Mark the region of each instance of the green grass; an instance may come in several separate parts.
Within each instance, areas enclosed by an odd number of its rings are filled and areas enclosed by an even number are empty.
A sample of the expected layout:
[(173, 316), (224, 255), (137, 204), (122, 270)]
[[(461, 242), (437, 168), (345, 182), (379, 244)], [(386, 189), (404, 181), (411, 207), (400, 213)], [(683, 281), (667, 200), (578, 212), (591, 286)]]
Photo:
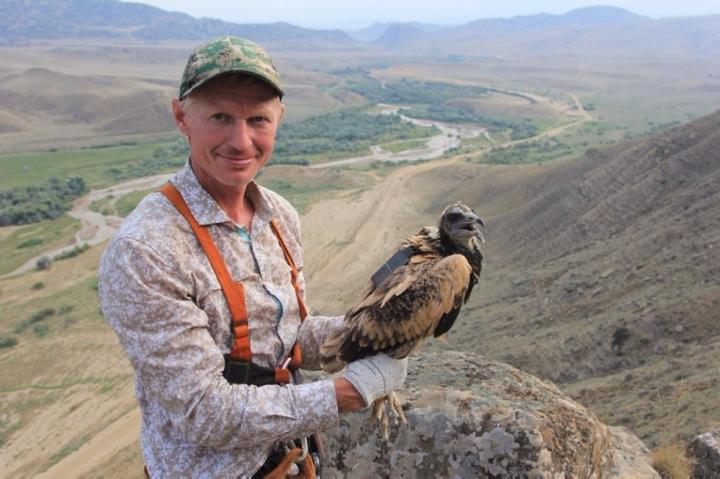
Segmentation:
[(584, 153), (585, 147), (582, 145), (563, 143), (552, 138), (548, 139), (536, 140), (507, 147), (498, 147), (490, 150), (471, 161), (479, 163), (502, 164), (518, 164), (541, 163), (569, 156), (578, 156)]
[(380, 146), (384, 149), (393, 153), (399, 153), (403, 151), (417, 148), (421, 148), (427, 144), (427, 139), (425, 140), (410, 140), (388, 143), (383, 144)]
[[(497, 144), (490, 140), (483, 134), (475, 137), (469, 138), (462, 138), (460, 143), (461, 147), (465, 148), (469, 148), (470, 150), (477, 149), (483, 149), (489, 147), (495, 146)], [(496, 133), (489, 133), (490, 137), (497, 142), (499, 142), (501, 137)], [(505, 141), (505, 138), (502, 139)]]
[(4, 445), (6, 441), (16, 430), (20, 429), (22, 423), (19, 421), (15, 421), (14, 423), (10, 423), (0, 419), (0, 449)]
[(108, 196), (92, 202), (90, 206), (90, 210), (106, 215), (116, 215), (124, 217), (130, 214), (143, 198), (148, 194), (156, 190), (156, 188), (149, 188), (135, 191), (124, 195), (116, 199), (112, 194)]
[(157, 190), (155, 187), (150, 189), (145, 189), (126, 194), (119, 198), (115, 205), (115, 210), (117, 215), (124, 217), (131, 213), (134, 209), (145, 196)]
[(646, 92), (607, 91), (582, 97), (583, 103), (593, 103), (594, 109), (591, 113), (594, 119), (613, 124), (616, 130), (605, 132), (604, 137), (616, 141), (620, 141), (628, 137), (636, 137), (659, 129), (663, 126), (679, 122), (683, 123), (698, 117), (712, 112), (717, 106), (717, 94), (700, 92), (675, 92), (671, 95), (650, 89)]
[(103, 214), (105, 215), (112, 214), (112, 210), (109, 206), (114, 197), (112, 194), (108, 196), (94, 201), (89, 205), (90, 210), (94, 212)]
[(362, 146), (351, 150), (339, 151), (334, 151), (330, 150), (315, 154), (309, 155), (300, 155), (292, 158), (307, 160), (309, 164), (315, 164), (339, 160), (363, 156), (368, 156), (372, 154), (372, 152), (368, 146)]
[(50, 467), (58, 462), (65, 457), (74, 452), (78, 450), (82, 445), (86, 443), (89, 439), (86, 435), (81, 435), (74, 438), (66, 444), (56, 453), (52, 455), (47, 465), (46, 471)]
[[(69, 260), (89, 265), (93, 273), (89, 273), (68, 284), (58, 284), (49, 279), (46, 286), (31, 298), (16, 296), (4, 302), (1, 306), (3, 313), (0, 319), (0, 336), (10, 336), (27, 334), (28, 330), (38, 323), (48, 327), (32, 331), (38, 335), (45, 334), (63, 329), (80, 320), (87, 329), (93, 324), (106, 328), (99, 309), (99, 304), (97, 296), (97, 277), (94, 273), (97, 267), (97, 259), (82, 255)], [(5, 388), (10, 385), (0, 382), (0, 388)]]
[(0, 239), (0, 256), (4, 259), (0, 264), (0, 275), (8, 273), (14, 270), (31, 258), (51, 249), (67, 244), (81, 227), (80, 221), (65, 215), (57, 219), (45, 221), (21, 227), (10, 234)]
[(99, 188), (109, 186), (115, 181), (105, 173), (109, 169), (133, 160), (137, 160), (151, 154), (157, 148), (171, 143), (171, 142), (125, 145), (67, 150), (0, 155), (0, 190), (15, 187), (35, 185), (44, 182), (52, 177), (65, 178), (72, 176), (82, 176), (90, 188)]
[(314, 202), (323, 196), (329, 193), (339, 191), (347, 188), (346, 185), (319, 183), (305, 183), (307, 184), (294, 183), (289, 181), (276, 179), (264, 179), (259, 181), (260, 184), (278, 193), (288, 200), (301, 214), (306, 212)]

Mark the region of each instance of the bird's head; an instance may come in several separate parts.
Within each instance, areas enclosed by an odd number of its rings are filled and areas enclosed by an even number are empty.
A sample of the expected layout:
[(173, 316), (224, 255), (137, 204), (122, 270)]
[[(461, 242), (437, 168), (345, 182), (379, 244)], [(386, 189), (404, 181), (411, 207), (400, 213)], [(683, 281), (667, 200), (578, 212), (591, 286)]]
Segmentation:
[(460, 202), (456, 202), (445, 209), (441, 215), (439, 227), (441, 240), (449, 246), (453, 246), (453, 249), (479, 249), (479, 243), (485, 242), (480, 229), (485, 226), (484, 220), (480, 217), (469, 207)]

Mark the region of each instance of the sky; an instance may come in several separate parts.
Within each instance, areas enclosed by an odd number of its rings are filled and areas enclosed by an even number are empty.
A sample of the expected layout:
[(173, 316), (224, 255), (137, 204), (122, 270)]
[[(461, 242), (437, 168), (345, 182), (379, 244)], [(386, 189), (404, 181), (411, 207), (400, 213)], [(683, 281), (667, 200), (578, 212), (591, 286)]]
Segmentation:
[(720, 0), (589, 0), (556, 0), (540, 2), (529, 0), (504, 0), (498, 3), (487, 0), (354, 0), (350, 1), (334, 0), (133, 0), (167, 10), (184, 12), (196, 17), (209, 17), (237, 23), (269, 23), (281, 21), (308, 28), (325, 28), (358, 29), (366, 27), (375, 22), (407, 22), (412, 21), (441, 24), (460, 24), (481, 18), (507, 17), (545, 13), (561, 14), (576, 8), (595, 5), (608, 5), (617, 6), (635, 13), (655, 18), (668, 17), (720, 14)]

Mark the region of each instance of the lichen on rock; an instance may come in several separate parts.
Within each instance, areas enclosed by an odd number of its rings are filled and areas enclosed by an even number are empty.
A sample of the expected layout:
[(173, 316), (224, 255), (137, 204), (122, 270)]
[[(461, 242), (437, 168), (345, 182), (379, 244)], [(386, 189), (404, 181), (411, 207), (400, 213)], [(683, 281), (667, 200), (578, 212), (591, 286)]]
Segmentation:
[(323, 473), (323, 477), (462, 478), (660, 478), (650, 465), (649, 454), (643, 443), (624, 429), (606, 426), (590, 411), (563, 395), (557, 387), (507, 365), (469, 353), (449, 351), (416, 355), (411, 360), (409, 379), (403, 397), (409, 427), (394, 426), (387, 444), (375, 433), (366, 412), (344, 415), (339, 428), (327, 435), (328, 456)]

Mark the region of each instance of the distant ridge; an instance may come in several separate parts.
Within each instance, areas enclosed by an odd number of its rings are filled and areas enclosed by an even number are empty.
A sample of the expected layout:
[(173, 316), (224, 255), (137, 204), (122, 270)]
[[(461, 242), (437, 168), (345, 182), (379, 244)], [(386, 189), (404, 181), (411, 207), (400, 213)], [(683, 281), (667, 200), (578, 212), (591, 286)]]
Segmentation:
[[(603, 148), (591, 149), (580, 159), (557, 168), (528, 184), (532, 198), (510, 222), (501, 226), (505, 239), (517, 256), (539, 259), (536, 243), (541, 243), (550, 256), (555, 252), (567, 251), (603, 241), (633, 236), (640, 242), (647, 242), (658, 232), (677, 231), (679, 236), (690, 231), (699, 236), (699, 230), (687, 226), (696, 218), (703, 223), (703, 231), (720, 233), (720, 163), (717, 158), (720, 147), (720, 110), (689, 123), (663, 131), (643, 139)], [(678, 244), (668, 245), (659, 240), (643, 247), (645, 255), (654, 250), (677, 248)], [(527, 244), (527, 237), (534, 237), (534, 244)], [(624, 242), (624, 248), (629, 249), (632, 242)]]
[(422, 31), (429, 32), (437, 31), (452, 28), (452, 25), (445, 25), (416, 22), (409, 22), (405, 23), (395, 22), (377, 22), (368, 27), (358, 30), (346, 30), (346, 33), (356, 40), (364, 42), (374, 42), (380, 39), (390, 27), (401, 25), (408, 25)]
[(376, 42), (386, 48), (428, 53), (452, 53), (479, 56), (512, 57), (524, 57), (542, 55), (570, 55), (585, 56), (590, 50), (595, 55), (604, 57), (663, 58), (674, 55), (712, 56), (720, 53), (720, 15), (676, 18), (651, 19), (617, 7), (595, 6), (573, 10), (561, 15), (544, 13), (510, 18), (496, 18), (475, 20), (460, 26), (434, 31), (423, 31), (416, 29), (390, 29)]
[(262, 24), (237, 24), (209, 18), (198, 19), (183, 13), (167, 11), (143, 4), (110, 0), (0, 0), (0, 39), (5, 41), (20, 40), (74, 38), (131, 38), (149, 41), (178, 39), (199, 40), (227, 34), (240, 35), (262, 43), (291, 43), (298, 47), (320, 44), (327, 46), (338, 45), (342, 46), (351, 45), (356, 42), (341, 30), (309, 30), (286, 23)]
[(175, 40), (201, 40), (227, 34), (243, 36), (266, 45), (294, 50), (383, 48), (404, 53), (438, 55), (456, 54), (477, 57), (523, 58), (541, 56), (586, 56), (590, 50), (598, 58), (666, 59), (670, 57), (715, 57), (720, 54), (720, 15), (677, 18), (651, 19), (617, 7), (595, 6), (573, 10), (561, 15), (545, 14), (475, 20), (459, 26), (446, 26), (414, 22), (404, 23), (381, 23), (349, 34), (339, 30), (312, 30), (285, 23), (261, 24), (238, 24), (210, 18), (196, 18), (183, 13), (167, 11), (143, 4), (113, 0), (0, 0), (0, 44), (21, 44), (28, 41), (75, 38), (132, 39), (148, 42)]
[(381, 45), (392, 48), (403, 47), (411, 44), (414, 40), (423, 38), (425, 36), (426, 32), (410, 24), (393, 24), (388, 27), (381, 37), (374, 42)]

